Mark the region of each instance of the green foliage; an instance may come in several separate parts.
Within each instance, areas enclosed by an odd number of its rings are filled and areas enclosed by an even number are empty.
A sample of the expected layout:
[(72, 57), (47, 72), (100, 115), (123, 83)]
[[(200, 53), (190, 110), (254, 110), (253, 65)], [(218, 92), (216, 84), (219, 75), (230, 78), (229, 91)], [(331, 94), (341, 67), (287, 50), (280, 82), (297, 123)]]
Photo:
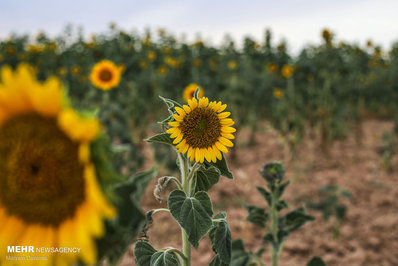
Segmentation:
[(248, 266), (252, 260), (253, 256), (253, 254), (251, 252), (249, 253), (245, 251), (243, 240), (239, 239), (236, 240), (232, 242), (232, 257), (231, 266)]
[(217, 183), (218, 183), (220, 177), (220, 173), (218, 169), (215, 167), (211, 166), (207, 168), (204, 166), (202, 166), (197, 170), (196, 175), (196, 181), (195, 192), (202, 191), (207, 191), (212, 188), (211, 187)]
[(308, 205), (309, 208), (322, 212), (324, 221), (328, 222), (331, 216), (335, 216), (335, 220), (334, 224), (333, 233), (335, 238), (339, 238), (339, 226), (343, 223), (346, 216), (347, 210), (347, 206), (340, 202), (342, 198), (352, 199), (352, 195), (346, 190), (341, 189), (337, 186), (324, 186), (319, 189), (320, 199), (318, 202), (309, 202)]
[(229, 168), (225, 159), (224, 155), (222, 155), (222, 160), (217, 160), (216, 163), (210, 162), (212, 163), (205, 162), (205, 165), (212, 165), (216, 167), (220, 171), (221, 175), (230, 179), (234, 179), (232, 172), (230, 172)]
[[(307, 213), (304, 207), (297, 208), (279, 217), (279, 213), (282, 209), (289, 208), (288, 203), (281, 198), (290, 182), (288, 181), (281, 183), (285, 173), (285, 167), (280, 162), (272, 162), (264, 165), (260, 173), (267, 182), (268, 189), (261, 187), (256, 187), (258, 191), (262, 196), (268, 206), (267, 209), (257, 206), (245, 206), (248, 212), (247, 220), (250, 222), (263, 229), (266, 233), (263, 238), (263, 242), (270, 245), (272, 253), (272, 265), (277, 266), (279, 258), (284, 243), (291, 233), (297, 230), (306, 223), (315, 219), (315, 218)], [(232, 246), (232, 265), (240, 266), (249, 265), (249, 263), (260, 263), (262, 266), (261, 257), (266, 248), (263, 247), (255, 253), (247, 253), (244, 249), (242, 240), (236, 240)]]
[(118, 215), (114, 220), (108, 221), (105, 223), (106, 233), (104, 237), (97, 240), (97, 245), (99, 258), (105, 258), (112, 264), (116, 264), (120, 258), (125, 252), (137, 236), (145, 220), (145, 218), (140, 209), (139, 204), (142, 197), (148, 184), (156, 174), (156, 170), (154, 169), (148, 171), (139, 173), (134, 175), (124, 182), (120, 182), (114, 185), (112, 191), (116, 197), (114, 200), (114, 205), (116, 206)]
[(227, 214), (223, 213), (223, 214), (214, 216), (219, 221), (215, 221), (209, 233), (210, 238), (212, 243), (212, 247), (214, 251), (217, 255), (221, 262), (227, 265), (229, 265), (231, 261), (231, 252), (232, 244), (231, 235), (231, 231), (229, 226), (225, 219)]
[(213, 209), (211, 201), (209, 197), (206, 192), (200, 191), (196, 193), (193, 197), (188, 197), (183, 191), (179, 190), (174, 190), (170, 195), (168, 199), (168, 205), (171, 213), (185, 231), (191, 244), (197, 249), (199, 245), (199, 241), (204, 235), (208, 233), (213, 223), (212, 222)]
[(306, 265), (307, 266), (326, 266), (325, 262), (322, 259), (322, 258), (316, 256), (312, 258)]

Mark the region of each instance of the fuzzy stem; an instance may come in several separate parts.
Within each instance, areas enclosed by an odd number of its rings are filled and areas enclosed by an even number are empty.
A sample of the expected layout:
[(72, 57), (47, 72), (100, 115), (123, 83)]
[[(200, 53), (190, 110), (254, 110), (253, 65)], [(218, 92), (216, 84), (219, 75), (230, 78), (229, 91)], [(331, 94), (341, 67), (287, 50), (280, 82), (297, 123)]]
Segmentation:
[[(182, 186), (183, 190), (187, 196), (190, 196), (191, 191), (190, 184), (189, 179), (188, 181), (189, 171), (189, 167), (187, 159), (180, 153), (178, 153), (178, 158), (180, 166)], [(185, 263), (186, 261), (185, 266), (191, 266), (191, 244), (189, 243), (188, 236), (185, 231), (186, 230), (182, 229), (182, 239), (183, 253), (186, 258)]]
[[(276, 192), (276, 187), (275, 189), (270, 196), (272, 196), (271, 213), (271, 231), (273, 238), (274, 243), (278, 243), (278, 234), (277, 230), (278, 230), (277, 226), (278, 220), (278, 212), (276, 208), (277, 199)], [(272, 247), (272, 266), (278, 266), (279, 256), (279, 251), (273, 246), (275, 245), (271, 245)]]

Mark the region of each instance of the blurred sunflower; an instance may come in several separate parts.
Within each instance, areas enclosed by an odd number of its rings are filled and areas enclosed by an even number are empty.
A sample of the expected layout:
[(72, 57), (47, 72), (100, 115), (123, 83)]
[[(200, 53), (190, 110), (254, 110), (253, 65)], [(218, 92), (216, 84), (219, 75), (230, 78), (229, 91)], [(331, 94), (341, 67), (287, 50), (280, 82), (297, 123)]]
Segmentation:
[(294, 71), (294, 70), (293, 66), (289, 65), (284, 65), (281, 70), (281, 73), (284, 78), (289, 78), (293, 75)]
[(203, 90), (200, 86), (195, 83), (191, 83), (185, 88), (183, 93), (183, 97), (186, 102), (188, 102), (188, 100), (193, 98), (195, 93), (196, 89), (199, 89), (198, 96), (199, 98), (203, 97)]
[(232, 70), (236, 69), (237, 65), (237, 62), (235, 60), (231, 60), (229, 61), (228, 62), (228, 67), (231, 71)]
[(279, 88), (275, 88), (273, 92), (274, 97), (277, 99), (281, 99), (283, 96), (283, 91)]
[(176, 112), (173, 116), (176, 121), (169, 122), (171, 128), (166, 131), (174, 139), (173, 144), (177, 144), (176, 147), (180, 153), (187, 153), (188, 158), (192, 161), (203, 163), (205, 160), (209, 162), (215, 162), (222, 159), (222, 153), (228, 153), (227, 147), (232, 147), (233, 143), (229, 140), (235, 137), (231, 134), (237, 130), (231, 126), (235, 123), (231, 118), (227, 118), (231, 112), (223, 112), (228, 105), (216, 101), (210, 102), (208, 98), (203, 97), (198, 100), (195, 98), (188, 100), (188, 105), (184, 105), (183, 108), (175, 107)]
[(119, 85), (120, 82), (122, 69), (114, 64), (112, 61), (107, 60), (103, 60), (99, 62), (92, 68), (92, 70), (90, 75), (90, 79), (93, 85), (103, 90), (109, 90)]
[[(80, 253), (47, 253), (46, 265), (70, 265), (79, 260), (91, 265), (97, 261), (97, 251), (95, 239), (104, 235), (103, 218), (113, 218), (116, 212), (103, 194), (97, 181), (95, 169), (90, 157), (90, 145), (96, 138), (100, 131), (100, 124), (95, 118), (81, 118), (72, 108), (65, 106), (66, 100), (59, 80), (53, 76), (43, 83), (37, 82), (28, 65), (19, 65), (14, 73), (9, 66), (1, 68), (0, 99), (0, 255), (0, 264), (24, 265), (24, 261), (6, 261), (6, 246), (63, 247), (81, 247)], [(27, 254), (17, 253), (22, 256)]]

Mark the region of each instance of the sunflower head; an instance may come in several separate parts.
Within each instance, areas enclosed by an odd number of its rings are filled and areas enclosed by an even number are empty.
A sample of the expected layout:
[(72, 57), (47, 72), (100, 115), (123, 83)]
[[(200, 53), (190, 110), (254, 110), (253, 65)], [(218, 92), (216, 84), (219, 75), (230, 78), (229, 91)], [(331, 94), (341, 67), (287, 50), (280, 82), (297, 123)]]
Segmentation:
[(93, 85), (103, 90), (109, 90), (119, 85), (121, 77), (122, 69), (116, 65), (111, 61), (107, 60), (103, 60), (94, 65), (90, 75), (90, 79)]
[(0, 265), (5, 257), (6, 245), (31, 245), (39, 247), (55, 247), (72, 246), (81, 247), (81, 253), (63, 255), (49, 254), (49, 264), (71, 264), (77, 260), (90, 264), (95, 263), (97, 259), (95, 239), (104, 235), (104, 227), (103, 218), (114, 217), (115, 211), (102, 192), (96, 178), (96, 172), (90, 156), (90, 145), (97, 137), (100, 131), (100, 123), (94, 118), (84, 118), (66, 104), (60, 81), (53, 77), (42, 83), (36, 80), (29, 66), (21, 64), (15, 72), (9, 67), (3, 67), (0, 71), (1, 75), (0, 90), (0, 238)]
[(294, 71), (294, 69), (292, 65), (284, 65), (281, 70), (281, 73), (284, 78), (289, 78), (293, 75)]
[(197, 89), (199, 89), (198, 96), (199, 98), (203, 97), (203, 90), (200, 86), (195, 83), (191, 83), (185, 88), (183, 93), (183, 97), (186, 102), (188, 102), (188, 100), (194, 98), (194, 94)]
[(235, 123), (229, 116), (231, 112), (223, 112), (228, 105), (216, 101), (210, 102), (208, 98), (203, 97), (198, 100), (194, 98), (188, 100), (188, 104), (181, 107), (175, 107), (176, 112), (172, 117), (176, 120), (168, 123), (171, 128), (166, 131), (173, 140), (173, 142), (180, 153), (187, 153), (189, 160), (203, 163), (205, 159), (208, 162), (215, 162), (222, 159), (222, 152), (227, 153), (229, 149), (225, 148), (234, 146), (230, 139), (234, 139), (232, 133), (237, 130), (231, 126)]
[(275, 88), (273, 92), (274, 97), (277, 99), (281, 99), (283, 96), (283, 91), (279, 88)]

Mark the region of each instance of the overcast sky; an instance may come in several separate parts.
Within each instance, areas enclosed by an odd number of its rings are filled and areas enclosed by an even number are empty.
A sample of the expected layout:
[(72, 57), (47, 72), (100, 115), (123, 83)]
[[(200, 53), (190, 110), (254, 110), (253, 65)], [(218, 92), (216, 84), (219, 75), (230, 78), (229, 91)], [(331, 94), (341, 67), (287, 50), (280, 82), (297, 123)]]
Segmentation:
[(315, 44), (320, 42), (320, 32), (322, 28), (327, 27), (335, 33), (338, 40), (353, 42), (364, 44), (368, 38), (385, 48), (390, 48), (392, 43), (398, 40), (398, 0), (382, 0), (378, 1), (362, 0), (335, 0), (331, 1), (313, 0), (285, 1), (256, 0), (235, 1), (231, 0), (203, 0), (199, 1), (187, 0), (154, 1), (150, 0), (43, 0), (0, 0), (0, 38), (6, 38), (12, 31), (19, 34), (28, 33), (37, 33), (40, 29), (53, 36), (59, 35), (68, 23), (83, 27), (86, 34), (106, 32), (111, 21), (115, 22), (120, 28), (129, 31), (134, 28), (142, 32), (145, 27), (157, 28), (162, 26), (178, 36), (187, 32), (188, 39), (192, 41), (198, 32), (205, 39), (217, 45), (227, 32), (240, 42), (247, 35), (262, 41), (265, 28), (270, 28), (274, 34), (275, 42), (286, 39), (292, 51), (297, 51), (308, 43)]

